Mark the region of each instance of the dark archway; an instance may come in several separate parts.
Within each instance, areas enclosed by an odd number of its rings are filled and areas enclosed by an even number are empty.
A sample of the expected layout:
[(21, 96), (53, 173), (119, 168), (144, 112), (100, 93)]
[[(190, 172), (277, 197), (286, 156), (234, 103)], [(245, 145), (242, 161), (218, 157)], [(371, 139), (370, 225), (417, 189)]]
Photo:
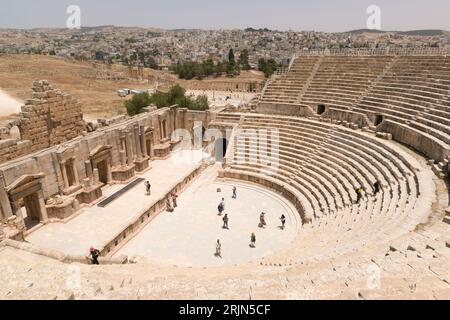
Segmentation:
[(222, 139), (217, 139), (215, 142), (215, 155), (216, 161), (222, 162), (224, 159), (225, 158), (228, 145), (228, 140), (226, 139), (220, 138)]
[(326, 106), (322, 104), (319, 104), (317, 108), (317, 114), (319, 115), (323, 114), (326, 110)]
[(375, 116), (374, 125), (376, 126), (380, 125), (383, 121), (383, 116), (381, 115), (377, 115)]

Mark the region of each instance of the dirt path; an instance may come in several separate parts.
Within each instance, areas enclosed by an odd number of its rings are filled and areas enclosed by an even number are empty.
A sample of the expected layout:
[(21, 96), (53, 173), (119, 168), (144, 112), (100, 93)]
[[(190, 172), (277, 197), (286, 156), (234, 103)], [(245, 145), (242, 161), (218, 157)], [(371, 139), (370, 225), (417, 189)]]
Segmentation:
[(24, 103), (12, 97), (0, 89), (0, 116), (6, 116), (19, 113), (21, 111), (21, 107)]

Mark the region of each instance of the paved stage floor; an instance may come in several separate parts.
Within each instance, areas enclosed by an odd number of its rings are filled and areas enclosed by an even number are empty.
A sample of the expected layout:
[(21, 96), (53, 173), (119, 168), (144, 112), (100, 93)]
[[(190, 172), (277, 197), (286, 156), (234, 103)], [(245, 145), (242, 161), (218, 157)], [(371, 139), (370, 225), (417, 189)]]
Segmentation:
[[(131, 221), (141, 210), (149, 207), (167, 193), (180, 180), (192, 172), (201, 163), (201, 152), (179, 151), (173, 153), (168, 160), (153, 160), (150, 164), (152, 168), (143, 174), (138, 176), (150, 181), (152, 185), (152, 196), (146, 196), (144, 183), (140, 184), (121, 196), (104, 208), (96, 206), (83, 208), (80, 214), (66, 223), (50, 223), (35, 231), (26, 237), (26, 241), (46, 248), (58, 250), (72, 255), (88, 255), (90, 246), (101, 247)], [(103, 188), (103, 193), (106, 198), (123, 188), (123, 183)]]
[[(138, 261), (143, 259), (171, 265), (199, 267), (209, 267), (238, 264), (265, 256), (288, 247), (295, 237), (301, 225), (300, 218), (291, 204), (279, 196), (273, 193), (255, 186), (232, 181), (226, 182), (217, 181), (217, 170), (221, 165), (208, 168), (178, 199), (178, 207), (173, 213), (163, 212), (153, 220), (137, 235), (118, 251), (116, 255), (124, 254)], [(222, 229), (222, 217), (218, 216), (217, 207), (222, 197), (225, 197), (225, 211), (230, 217), (229, 230)], [(266, 212), (267, 227), (263, 229), (258, 228), (259, 216), (262, 211)], [(222, 258), (214, 257), (217, 238), (222, 241)], [(284, 213), (287, 219), (285, 231), (278, 228), (281, 224), (279, 218)], [(253, 231), (256, 235), (256, 248), (250, 248), (250, 236)], [(237, 185), (237, 199), (232, 199), (232, 186)], [(222, 192), (218, 193), (216, 188), (221, 188)]]

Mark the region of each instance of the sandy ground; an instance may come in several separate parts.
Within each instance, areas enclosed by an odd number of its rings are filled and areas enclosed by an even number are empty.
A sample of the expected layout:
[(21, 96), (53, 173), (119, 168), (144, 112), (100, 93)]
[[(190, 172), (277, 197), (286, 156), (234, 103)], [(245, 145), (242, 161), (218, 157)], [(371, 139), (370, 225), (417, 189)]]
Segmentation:
[(12, 97), (0, 89), (0, 116), (8, 116), (12, 114), (16, 114), (20, 112), (21, 111), (21, 107), (23, 104), (23, 102), (19, 100)]
[[(300, 225), (298, 215), (291, 205), (275, 194), (266, 190), (250, 185), (241, 184), (234, 181), (222, 182), (215, 180), (220, 165), (208, 168), (178, 199), (178, 206), (173, 213), (164, 212), (159, 215), (117, 253), (118, 256), (122, 254), (132, 257), (161, 263), (168, 266), (173, 265), (188, 267), (215, 267), (236, 265), (270, 255), (289, 246), (296, 236)], [(229, 217), (229, 229), (223, 229), (222, 216), (217, 215), (217, 206), (223, 196), (225, 200), (225, 212)], [(262, 211), (266, 212), (266, 228), (258, 228), (259, 216)], [(215, 256), (216, 244), (218, 238), (222, 245), (222, 257)], [(286, 217), (286, 229), (281, 231), (279, 218), (283, 213)], [(250, 236), (253, 231), (257, 239), (255, 248), (250, 247)], [(232, 186), (237, 186), (237, 199), (232, 198)], [(216, 191), (221, 188), (221, 192)]]

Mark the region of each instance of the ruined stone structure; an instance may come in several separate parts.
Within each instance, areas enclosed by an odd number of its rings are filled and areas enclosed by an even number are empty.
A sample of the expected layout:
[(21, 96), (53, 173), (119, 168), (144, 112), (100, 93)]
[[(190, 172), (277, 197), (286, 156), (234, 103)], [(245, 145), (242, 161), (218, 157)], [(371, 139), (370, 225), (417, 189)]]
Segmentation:
[[(20, 240), (38, 224), (66, 219), (85, 206), (98, 202), (102, 197), (102, 186), (130, 182), (135, 175), (153, 170), (151, 160), (166, 159), (182, 137), (173, 134), (176, 129), (186, 129), (192, 133), (211, 129), (195, 147), (202, 148), (222, 162), (213, 172), (220, 182), (239, 183), (249, 188), (257, 188), (280, 197), (298, 220), (294, 219), (285, 231), (278, 230), (275, 221), (270, 222), (276, 232), (295, 232), (295, 239), (284, 249), (230, 268), (196, 270), (179, 266), (169, 270), (151, 262), (110, 270), (122, 275), (137, 274), (142, 278), (128, 287), (106, 292), (105, 297), (123, 298), (134, 292), (143, 292), (141, 297), (154, 298), (163, 295), (172, 297), (290, 298), (412, 298), (420, 297), (449, 299), (448, 287), (450, 256), (450, 193), (448, 187), (450, 144), (450, 57), (441, 53), (393, 52), (362, 52), (356, 54), (323, 52), (296, 55), (286, 72), (272, 77), (262, 92), (262, 98), (255, 107), (213, 112), (190, 111), (174, 107), (159, 109), (149, 107), (147, 112), (134, 117), (119, 117), (90, 125), (83, 136), (67, 137), (55, 126), (47, 136), (66, 141), (40, 150), (24, 157), (17, 150), (16, 159), (0, 165), (0, 216), (4, 222), (0, 229), (0, 237)], [(105, 263), (126, 263), (128, 258), (114, 256), (125, 242), (139, 233), (167, 204), (167, 193), (182, 192), (204, 168), (203, 163), (192, 168), (184, 177), (177, 177), (164, 195), (121, 225), (120, 232), (109, 235), (110, 241), (101, 248)], [(70, 258), (62, 253), (46, 252), (6, 239), (6, 245), (68, 262)], [(367, 286), (374, 269), (382, 284)], [(16, 137), (14, 143), (33, 144), (40, 139), (24, 141)], [(209, 212), (217, 204), (203, 201)], [(86, 266), (85, 277), (96, 276)], [(3, 137), (15, 134), (3, 131)], [(152, 279), (146, 276), (152, 267)], [(151, 282), (151, 290), (142, 289)], [(159, 188), (166, 182), (157, 181)], [(376, 181), (381, 188), (375, 190)], [(176, 273), (179, 278), (169, 277)]]
[(175, 108), (151, 109), (146, 113), (130, 118), (125, 117), (112, 121), (102, 121), (86, 134), (80, 108), (75, 99), (54, 89), (45, 81), (35, 81), (33, 85), (33, 99), (29, 100), (22, 109), (21, 118), (16, 124), (22, 134), (14, 139), (5, 133), (3, 137), (8, 138), (0, 141), (3, 156), (0, 161), (0, 194), (0, 220), (6, 221), (12, 217), (23, 218), (28, 229), (40, 223), (45, 223), (50, 219), (64, 219), (71, 216), (83, 206), (93, 203), (102, 197), (102, 186), (118, 182), (123, 183), (130, 181), (137, 173), (141, 173), (151, 168), (150, 163), (152, 159), (165, 159), (178, 141), (171, 138), (174, 130), (182, 128), (193, 128), (195, 120), (208, 121), (209, 113), (204, 112), (191, 114), (187, 109)]
[(16, 158), (29, 153), (47, 148), (73, 139), (81, 134), (85, 129), (81, 108), (75, 98), (58, 90), (53, 88), (47, 81), (34, 81), (32, 89), (32, 98), (28, 99), (22, 109), (19, 120), (9, 123), (6, 128), (1, 128), (2, 135), (0, 135), (0, 163)]

